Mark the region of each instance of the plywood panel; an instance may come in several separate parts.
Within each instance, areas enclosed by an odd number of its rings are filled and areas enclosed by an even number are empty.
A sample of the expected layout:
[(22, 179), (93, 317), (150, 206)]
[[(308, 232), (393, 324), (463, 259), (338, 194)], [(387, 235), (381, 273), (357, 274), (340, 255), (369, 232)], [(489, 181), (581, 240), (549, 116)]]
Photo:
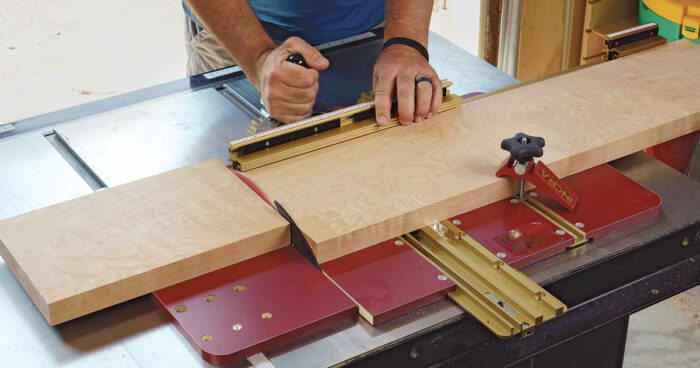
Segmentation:
[(584, 24), (586, 0), (572, 0), (571, 11), (568, 49), (567, 66), (569, 68), (574, 67), (579, 65), (581, 60), (581, 51), (584, 28)]
[(269, 196), (281, 202), (310, 240), (320, 263), (509, 196), (517, 191), (517, 181), (497, 178), (493, 174), (507, 154), (500, 149), (500, 141), (520, 131), (547, 138), (544, 161), (562, 177), (629, 154), (658, 143), (700, 129), (699, 75), (687, 71), (700, 69), (700, 47), (687, 41), (681, 41), (639, 54), (579, 70), (501, 93), (441, 114), (425, 122), (390, 129), (251, 171), (250, 175)]
[(562, 70), (562, 63), (564, 47), (566, 12), (566, 1), (556, 0), (524, 0), (522, 4), (517, 63), (516, 78), (520, 80), (525, 81), (557, 72)]
[(0, 221), (0, 254), (49, 323), (54, 325), (235, 263), (289, 244), (288, 225), (277, 213), (215, 158), (199, 163)]
[(502, 9), (502, 0), (481, 0), (482, 8), (481, 20), (482, 25), (481, 30), (483, 32), (482, 39), (480, 46), (480, 55), (484, 60), (493, 65), (497, 66), (498, 59), (499, 45), (500, 28)]

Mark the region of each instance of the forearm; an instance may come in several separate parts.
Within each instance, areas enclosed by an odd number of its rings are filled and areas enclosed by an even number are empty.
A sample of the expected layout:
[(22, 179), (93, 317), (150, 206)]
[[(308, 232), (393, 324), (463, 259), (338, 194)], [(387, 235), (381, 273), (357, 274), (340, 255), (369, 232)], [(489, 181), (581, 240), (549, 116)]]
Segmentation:
[(401, 0), (387, 0), (386, 5), (386, 14), (384, 40), (396, 37), (403, 37), (410, 38), (420, 43), (427, 48), (430, 19), (432, 12), (433, 0), (415, 0), (411, 1)]
[(260, 59), (260, 55), (277, 46), (275, 42), (269, 37), (246, 0), (185, 0), (189, 7), (204, 25), (208, 32), (212, 33), (239, 64), (243, 71), (253, 83), (257, 84), (259, 78), (256, 74), (256, 62)]

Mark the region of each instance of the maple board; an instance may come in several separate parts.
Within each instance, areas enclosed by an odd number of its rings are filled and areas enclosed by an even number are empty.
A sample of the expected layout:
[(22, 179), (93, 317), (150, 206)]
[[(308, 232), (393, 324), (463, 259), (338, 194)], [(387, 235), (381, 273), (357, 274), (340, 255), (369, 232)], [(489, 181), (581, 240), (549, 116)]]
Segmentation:
[(189, 279), (287, 245), (290, 239), (288, 223), (217, 159), (202, 162), (27, 213), (0, 222), (0, 254), (48, 322), (54, 325)]
[(517, 180), (495, 177), (495, 171), (508, 154), (500, 149), (500, 141), (519, 132), (545, 137), (544, 160), (561, 178), (699, 129), (700, 123), (700, 46), (683, 40), (645, 52), (586, 68), (500, 93), (440, 114), (432, 119), (405, 127), (396, 127), (247, 172), (270, 198), (280, 202), (306, 235), (320, 262), (324, 262), (507, 197), (517, 192)]

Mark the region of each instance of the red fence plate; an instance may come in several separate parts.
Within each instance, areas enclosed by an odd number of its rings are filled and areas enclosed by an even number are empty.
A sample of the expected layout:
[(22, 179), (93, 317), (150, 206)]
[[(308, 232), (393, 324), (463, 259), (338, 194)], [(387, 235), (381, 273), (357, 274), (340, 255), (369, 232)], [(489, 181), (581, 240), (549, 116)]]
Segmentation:
[(403, 243), (399, 238), (394, 238), (325, 263), (321, 265), (325, 273), (331, 278), (363, 308), (368, 312), (366, 318), (373, 326), (442, 299), (457, 286), (453, 281), (442, 276), (441, 272), (408, 245)]
[(286, 247), (152, 293), (154, 302), (171, 320), (206, 361), (217, 365), (231, 363), (277, 345), (356, 316), (358, 306), (292, 247)]
[(519, 201), (510, 202), (514, 199), (505, 199), (449, 219), (463, 231), (492, 252), (512, 267), (521, 268), (565, 251), (567, 247), (574, 244), (574, 238), (567, 233), (560, 235), (556, 233), (560, 228)]
[(537, 200), (542, 203), (568, 221), (574, 224), (579, 223), (589, 239), (595, 239), (653, 217), (657, 215), (660, 210), (661, 200), (659, 196), (608, 165), (604, 164), (567, 177), (562, 180), (579, 196), (578, 205), (574, 212), (569, 212), (551, 198), (535, 188), (530, 193), (537, 192)]

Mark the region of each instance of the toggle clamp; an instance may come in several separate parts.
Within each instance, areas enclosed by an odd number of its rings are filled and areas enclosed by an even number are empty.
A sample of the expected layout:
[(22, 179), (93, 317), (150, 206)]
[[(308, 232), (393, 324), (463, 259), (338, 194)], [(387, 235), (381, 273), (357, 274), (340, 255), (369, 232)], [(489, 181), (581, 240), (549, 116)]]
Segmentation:
[(503, 140), (501, 143), (501, 148), (509, 152), (510, 156), (501, 164), (495, 175), (499, 177), (508, 176), (520, 179), (520, 187), (519, 196), (522, 201), (526, 200), (524, 193), (524, 182), (528, 181), (550, 196), (566, 208), (570, 212), (574, 210), (578, 201), (578, 196), (541, 161), (535, 162), (534, 157), (542, 157), (545, 140), (541, 137), (532, 136), (522, 133), (518, 133), (515, 137)]

